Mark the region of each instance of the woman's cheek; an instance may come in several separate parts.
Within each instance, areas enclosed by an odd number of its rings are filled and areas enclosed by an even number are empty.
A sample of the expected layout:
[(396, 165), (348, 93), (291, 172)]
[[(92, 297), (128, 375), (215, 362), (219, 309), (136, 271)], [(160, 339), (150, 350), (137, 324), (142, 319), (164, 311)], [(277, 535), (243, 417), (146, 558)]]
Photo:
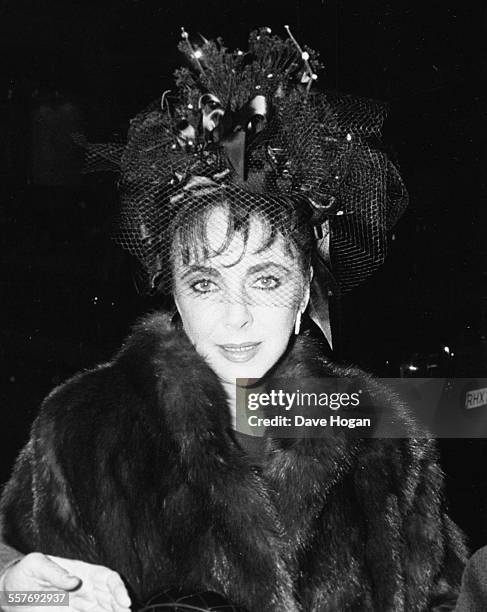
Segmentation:
[(221, 325), (223, 314), (218, 304), (208, 301), (202, 302), (194, 305), (190, 310), (190, 314), (188, 322), (191, 328), (192, 341), (201, 341), (214, 337), (218, 330), (218, 326)]
[(293, 330), (296, 316), (296, 309), (285, 307), (262, 307), (258, 313), (257, 317), (262, 328), (263, 329), (267, 330), (269, 336), (286, 344)]

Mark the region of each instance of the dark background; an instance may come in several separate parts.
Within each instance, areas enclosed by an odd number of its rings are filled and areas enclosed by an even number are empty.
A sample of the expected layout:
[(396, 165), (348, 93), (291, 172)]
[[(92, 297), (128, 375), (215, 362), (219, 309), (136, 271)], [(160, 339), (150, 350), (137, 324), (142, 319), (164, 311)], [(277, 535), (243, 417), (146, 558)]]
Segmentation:
[[(71, 131), (82, 131), (94, 142), (124, 140), (129, 119), (171, 85), (171, 74), (181, 61), (176, 49), (181, 27), (208, 37), (223, 36), (230, 46), (244, 48), (249, 30), (265, 24), (284, 36), (283, 24), (289, 24), (299, 41), (320, 51), (325, 67), (318, 86), (387, 101), (391, 105), (384, 138), (398, 162), (410, 193), (410, 206), (393, 233), (388, 261), (376, 275), (342, 301), (340, 312), (340, 356), (383, 376), (398, 376), (413, 365), (421, 375), (487, 376), (486, 322), (487, 306), (484, 175), (486, 156), (486, 9), (468, 7), (467, 3), (441, 2), (303, 0), (262, 2), (232, 1), (102, 1), (95, 2), (7, 0), (0, 7), (0, 304), (0, 370), (1, 432), (0, 482), (8, 477), (12, 460), (24, 441), (40, 400), (52, 387), (76, 371), (110, 357), (136, 317), (157, 304), (136, 294), (127, 258), (107, 238), (117, 199), (113, 178), (106, 174), (79, 178), (80, 156), (67, 138)], [(487, 543), (487, 449), (483, 440), (440, 441), (451, 513), (468, 534), (473, 549)]]

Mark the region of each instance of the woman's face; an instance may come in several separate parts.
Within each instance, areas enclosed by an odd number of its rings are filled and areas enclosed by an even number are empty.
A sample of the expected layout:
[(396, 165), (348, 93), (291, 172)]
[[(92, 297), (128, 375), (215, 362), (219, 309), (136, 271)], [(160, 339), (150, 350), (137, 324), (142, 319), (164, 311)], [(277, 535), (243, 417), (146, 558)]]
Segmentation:
[(235, 233), (231, 241), (223, 252), (216, 254), (225, 242), (228, 219), (228, 212), (223, 206), (212, 210), (207, 218), (206, 228), (209, 256), (204, 260), (199, 257), (185, 264), (180, 255), (175, 256), (173, 271), (174, 277), (174, 297), (186, 333), (198, 352), (223, 382), (234, 384), (236, 378), (262, 378), (284, 353), (294, 328), (297, 314), (306, 308), (309, 296), (309, 278), (304, 278), (298, 259), (285, 250), (283, 237), (278, 235), (269, 247), (259, 252), (265, 242), (265, 222), (257, 216), (251, 218), (246, 244), (242, 233)]

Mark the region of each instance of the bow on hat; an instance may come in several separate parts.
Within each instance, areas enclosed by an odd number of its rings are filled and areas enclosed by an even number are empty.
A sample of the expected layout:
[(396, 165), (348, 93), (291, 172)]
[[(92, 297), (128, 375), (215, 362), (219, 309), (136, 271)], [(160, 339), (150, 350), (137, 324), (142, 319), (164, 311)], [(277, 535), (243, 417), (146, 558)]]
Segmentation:
[[(264, 129), (267, 123), (268, 104), (264, 95), (257, 95), (252, 98), (236, 112), (224, 108), (221, 102), (214, 94), (206, 93), (201, 96), (198, 103), (205, 140), (219, 145), (224, 150), (229, 163), (238, 178), (242, 181), (247, 179), (246, 150), (249, 140)], [(179, 131), (177, 137), (179, 144), (183, 146), (192, 145), (196, 137), (196, 130), (191, 124), (185, 123)]]
[[(236, 111), (225, 110), (217, 95), (206, 93), (199, 97), (198, 105), (201, 116), (201, 124), (204, 135), (204, 141), (218, 145), (225, 153), (228, 162), (239, 182), (245, 182), (249, 177), (248, 156), (248, 146), (256, 135), (264, 131), (268, 123), (269, 105), (265, 96), (261, 94), (255, 95)], [(337, 213), (338, 202), (336, 196), (320, 194), (316, 189), (301, 190), (295, 194), (297, 200), (308, 205), (311, 215), (311, 223), (315, 228), (316, 239), (320, 239), (324, 236), (321, 227), (326, 218)], [(267, 147), (267, 168), (257, 170), (253, 169), (253, 174), (272, 171), (276, 174), (280, 173), (279, 166), (286, 166), (286, 150)], [(191, 149), (197, 138), (196, 129), (186, 120), (176, 136), (180, 145)]]

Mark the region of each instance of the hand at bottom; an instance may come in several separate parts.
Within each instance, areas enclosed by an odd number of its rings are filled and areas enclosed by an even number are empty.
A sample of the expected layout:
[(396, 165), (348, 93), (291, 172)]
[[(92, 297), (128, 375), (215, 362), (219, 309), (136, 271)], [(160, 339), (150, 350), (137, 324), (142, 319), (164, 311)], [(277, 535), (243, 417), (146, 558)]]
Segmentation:
[[(118, 573), (103, 566), (54, 556), (48, 556), (41, 553), (30, 553), (6, 570), (0, 578), (0, 591), (46, 591), (61, 590), (69, 592), (69, 608), (62, 608), (68, 612), (128, 612), (130, 608), (130, 599), (122, 580)], [(4, 605), (1, 609), (5, 612), (18, 612), (18, 606), (12, 606)], [(28, 607), (22, 605), (22, 612), (39, 612), (39, 606)]]

